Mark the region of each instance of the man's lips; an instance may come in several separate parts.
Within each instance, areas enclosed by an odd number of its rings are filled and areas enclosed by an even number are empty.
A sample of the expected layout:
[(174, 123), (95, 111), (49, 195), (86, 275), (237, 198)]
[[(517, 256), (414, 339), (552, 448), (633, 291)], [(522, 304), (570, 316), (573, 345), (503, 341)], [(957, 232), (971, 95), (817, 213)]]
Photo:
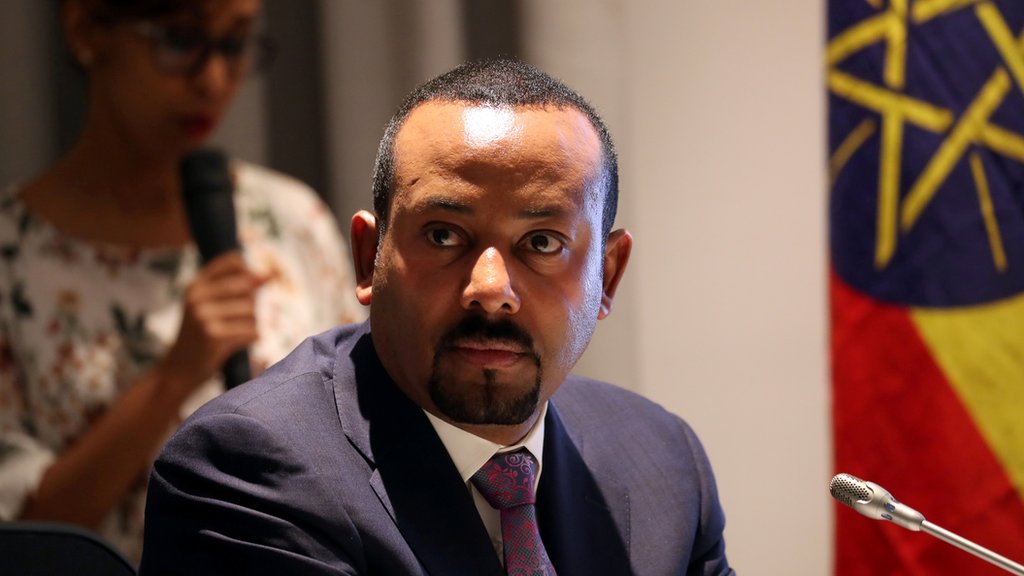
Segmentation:
[(450, 350), (467, 362), (485, 367), (496, 368), (511, 366), (530, 354), (529, 350), (522, 346), (513, 342), (489, 340), (481, 341), (464, 340), (455, 342), (450, 346)]

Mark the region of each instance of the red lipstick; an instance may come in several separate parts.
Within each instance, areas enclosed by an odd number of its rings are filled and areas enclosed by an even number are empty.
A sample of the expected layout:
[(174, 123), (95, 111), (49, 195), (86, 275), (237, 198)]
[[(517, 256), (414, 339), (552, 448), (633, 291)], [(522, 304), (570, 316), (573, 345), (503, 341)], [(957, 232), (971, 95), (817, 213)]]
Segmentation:
[(214, 117), (203, 114), (196, 114), (184, 117), (181, 121), (181, 126), (184, 132), (188, 137), (196, 139), (204, 138), (212, 132), (215, 126)]

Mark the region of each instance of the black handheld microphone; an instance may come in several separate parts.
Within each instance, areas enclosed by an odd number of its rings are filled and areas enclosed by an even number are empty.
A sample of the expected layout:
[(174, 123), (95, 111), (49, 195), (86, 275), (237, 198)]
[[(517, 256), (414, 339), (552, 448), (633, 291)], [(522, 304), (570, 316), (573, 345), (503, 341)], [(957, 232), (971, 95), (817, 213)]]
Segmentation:
[[(180, 168), (184, 204), (190, 230), (202, 260), (206, 262), (226, 252), (239, 249), (233, 199), (233, 186), (226, 157), (220, 150), (204, 149), (187, 154), (181, 161)], [(247, 349), (241, 349), (228, 358), (222, 369), (225, 387), (229, 389), (250, 379), (250, 367)]]
[(886, 490), (877, 484), (863, 480), (847, 473), (839, 473), (830, 481), (830, 492), (837, 501), (872, 519), (886, 520), (912, 531), (922, 531), (1018, 576), (1024, 576), (1024, 566), (994, 552), (926, 520), (923, 515), (912, 508), (898, 501)]

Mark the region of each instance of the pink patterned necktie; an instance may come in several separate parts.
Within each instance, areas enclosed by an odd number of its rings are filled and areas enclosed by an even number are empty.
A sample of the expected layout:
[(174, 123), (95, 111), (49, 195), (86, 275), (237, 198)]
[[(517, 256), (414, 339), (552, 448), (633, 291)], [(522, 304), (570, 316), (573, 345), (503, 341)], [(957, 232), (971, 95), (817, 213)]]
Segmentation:
[(506, 573), (510, 576), (555, 576), (555, 571), (541, 541), (537, 524), (534, 491), (535, 461), (528, 451), (520, 450), (515, 452), (495, 454), (472, 478), (473, 484), (489, 504), (500, 511), (500, 515)]

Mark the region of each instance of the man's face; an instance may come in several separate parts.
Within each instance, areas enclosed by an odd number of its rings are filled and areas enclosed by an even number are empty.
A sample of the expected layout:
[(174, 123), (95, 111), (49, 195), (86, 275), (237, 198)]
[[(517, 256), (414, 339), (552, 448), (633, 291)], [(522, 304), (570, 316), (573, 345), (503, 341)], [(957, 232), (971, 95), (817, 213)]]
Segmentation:
[(386, 231), (378, 247), (372, 273), (371, 321), (373, 340), (385, 368), (407, 395), (428, 411), (475, 433), (524, 431), (532, 424), (538, 405), (555, 391), (583, 352), (610, 299), (601, 282), (606, 259), (602, 250), (601, 225), (605, 178), (598, 135), (584, 114), (571, 109), (498, 108), (430, 101), (412, 111), (397, 136), (395, 184)]

